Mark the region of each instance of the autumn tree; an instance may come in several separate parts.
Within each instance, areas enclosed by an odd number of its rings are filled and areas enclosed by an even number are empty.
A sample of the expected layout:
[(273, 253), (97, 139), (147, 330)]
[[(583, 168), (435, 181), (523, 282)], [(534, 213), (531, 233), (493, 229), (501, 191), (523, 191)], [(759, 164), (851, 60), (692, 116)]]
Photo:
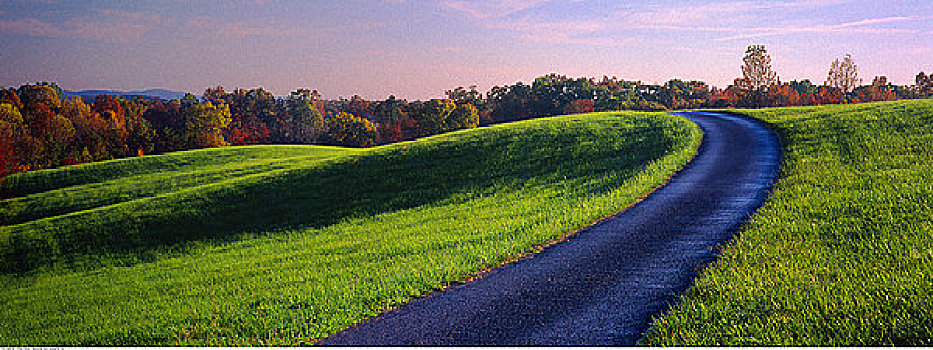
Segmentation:
[(826, 104), (841, 104), (846, 102), (845, 93), (841, 89), (834, 87), (823, 85), (819, 86), (814, 96), (815, 104), (821, 105)]
[(773, 106), (794, 106), (799, 105), (801, 98), (798, 90), (786, 83), (785, 84), (773, 85), (768, 91)]
[(573, 101), (565, 107), (564, 112), (566, 114), (575, 114), (590, 113), (595, 111), (595, 102), (591, 99), (578, 99)]
[(159, 153), (187, 149), (187, 142), (185, 136), (186, 122), (181, 110), (181, 104), (179, 100), (173, 100), (169, 101), (155, 101), (151, 107), (146, 110), (143, 116), (150, 123), (154, 134), (155, 134), (153, 147), (155, 152)]
[(325, 127), (324, 122), (323, 108), (320, 101), (320, 96), (318, 92), (305, 89), (300, 89), (291, 93), (285, 102), (286, 106), (286, 112), (288, 116), (288, 127), (285, 135), (286, 141), (296, 143), (308, 144), (317, 142), (322, 135)]
[(109, 147), (104, 140), (109, 138), (107, 135), (111, 130), (107, 122), (100, 118), (100, 115), (92, 110), (90, 105), (86, 104), (82, 99), (76, 97), (63, 101), (61, 115), (70, 120), (75, 130), (75, 136), (73, 142), (73, 151), (69, 158), (64, 162), (67, 164), (76, 164), (111, 158)]
[(154, 152), (153, 142), (155, 135), (150, 122), (143, 117), (146, 110), (151, 106), (153, 101), (143, 98), (135, 97), (137, 98), (124, 99), (123, 104), (125, 116), (127, 136), (126, 140), (127, 148), (129, 152), (128, 156), (134, 155), (141, 156)]
[(377, 102), (373, 107), (372, 117), (374, 122), (381, 123), (402, 118), (407, 116), (407, 101), (402, 99), (397, 99), (394, 95), (390, 95), (386, 100)]
[(201, 103), (192, 95), (188, 94), (181, 102), (182, 108), (182, 114), (185, 119), (185, 138), (189, 147), (194, 148), (222, 147), (227, 145), (223, 136), (222, 131), (230, 122), (231, 117), (229, 109), (227, 105), (221, 102), (216, 105), (209, 101)]
[(378, 139), (380, 143), (385, 143), (398, 142), (416, 137), (418, 127), (416, 122), (409, 115), (410, 109), (406, 100), (398, 99), (393, 95), (390, 95), (386, 100), (377, 102), (373, 105), (373, 121), (377, 125)]
[(40, 82), (34, 85), (23, 85), (17, 90), (17, 94), (23, 105), (20, 110), (27, 110), (36, 108), (36, 104), (44, 104), (55, 112), (60, 106), (63, 93), (60, 87), (52, 83), (44, 82)]
[(841, 61), (837, 59), (832, 63), (825, 84), (827, 86), (838, 88), (845, 93), (849, 92), (861, 83), (862, 79), (858, 77), (858, 68), (852, 59), (850, 54), (846, 54)]
[(372, 107), (369, 101), (365, 100), (360, 95), (354, 95), (348, 100), (342, 98), (339, 102), (341, 106), (341, 110), (348, 113), (361, 118), (366, 119), (372, 119)]
[(369, 147), (375, 145), (377, 134), (375, 127), (369, 120), (361, 118), (345, 112), (341, 112), (327, 120), (327, 133), (329, 142), (335, 145), (354, 147)]
[(921, 96), (927, 96), (933, 94), (933, 73), (927, 75), (922, 71), (915, 76), (915, 82), (917, 89)]
[(743, 77), (741, 82), (748, 85), (741, 87), (755, 90), (777, 84), (778, 78), (776, 74), (771, 68), (771, 59), (764, 45), (749, 45), (744, 55), (742, 69)]
[(0, 102), (0, 178), (15, 173), (29, 170), (28, 159), (23, 157), (29, 155), (29, 148), (33, 143), (26, 131), (23, 118), (18, 108), (11, 103)]
[(818, 88), (808, 79), (804, 79), (799, 81), (793, 79), (788, 85), (795, 90), (800, 98), (797, 105), (810, 105), (814, 104), (814, 96), (817, 92)]
[(473, 104), (467, 103), (458, 104), (458, 105), (449, 115), (445, 123), (446, 125), (446, 131), (450, 131), (462, 129), (473, 128), (479, 125), (479, 120), (478, 109)]
[(455, 102), (447, 99), (434, 99), (419, 103), (414, 103), (410, 105), (411, 117), (417, 123), (418, 128), (416, 137), (438, 134), (450, 130), (447, 124), (448, 117), (456, 108)]
[(231, 114), (231, 121), (223, 131), (223, 135), (226, 141), (235, 145), (282, 142), (287, 142), (288, 124), (288, 118), (282, 110), (284, 109), (271, 93), (261, 88), (247, 90), (243, 89), (236, 89), (232, 92), (226, 92), (222, 86), (205, 90), (203, 100), (211, 102), (215, 105), (226, 104)]

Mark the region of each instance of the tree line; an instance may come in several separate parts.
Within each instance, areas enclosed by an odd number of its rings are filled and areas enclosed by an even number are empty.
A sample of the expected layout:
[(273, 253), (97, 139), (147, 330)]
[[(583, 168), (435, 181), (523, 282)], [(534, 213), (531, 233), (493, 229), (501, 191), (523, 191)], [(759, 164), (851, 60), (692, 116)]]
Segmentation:
[(299, 89), (284, 97), (277, 97), (261, 88), (226, 91), (223, 87), (207, 88), (200, 98), (190, 94), (179, 100), (167, 100), (101, 95), (90, 101), (68, 96), (55, 84), (43, 82), (0, 90), (0, 177), (25, 171), (125, 157), (201, 148), (261, 144), (316, 144), (362, 147), (391, 143), (482, 125), (556, 115), (618, 110), (658, 111), (697, 108), (799, 106), (866, 102), (930, 97), (933, 93), (933, 74), (917, 73), (914, 85), (900, 86), (891, 84), (884, 76), (875, 77), (868, 86), (863, 84), (850, 54), (832, 62), (824, 84), (817, 85), (809, 80), (782, 82), (770, 65), (770, 57), (763, 45), (751, 45), (746, 51), (742, 67), (742, 76), (724, 89), (709, 86), (705, 82), (674, 79), (659, 85), (606, 77), (600, 79), (549, 74), (535, 78), (531, 84), (521, 83), (493, 87), (484, 95), (473, 86), (445, 91), (446, 98), (411, 102), (391, 96), (383, 101), (368, 101), (358, 96), (325, 101), (316, 90)]

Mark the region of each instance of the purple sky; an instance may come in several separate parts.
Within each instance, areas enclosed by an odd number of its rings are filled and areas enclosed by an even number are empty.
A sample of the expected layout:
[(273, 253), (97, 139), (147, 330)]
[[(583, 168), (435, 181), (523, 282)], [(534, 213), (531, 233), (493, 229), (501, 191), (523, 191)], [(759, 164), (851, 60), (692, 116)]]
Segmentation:
[(484, 92), (494, 85), (510, 84), (552, 72), (573, 76), (611, 76), (659, 84), (672, 78), (699, 79), (723, 88), (740, 74), (741, 59), (748, 44), (765, 44), (772, 57), (772, 67), (784, 81), (807, 78), (821, 84), (832, 61), (850, 52), (866, 82), (876, 75), (885, 75), (896, 84), (911, 84), (918, 71), (933, 72), (933, 0), (644, 1), (560, 0), (444, 1), (382, 0), (354, 1), (200, 0), (102, 1), (0, 0), (0, 86), (18, 86), (26, 82), (53, 81), (70, 90), (105, 88), (127, 90), (162, 88), (200, 93), (209, 86), (221, 85), (231, 89), (262, 87), (280, 96), (301, 87), (319, 90), (326, 98), (359, 94), (368, 99), (384, 99), (390, 94), (409, 99), (440, 97), (447, 88), (475, 85)]

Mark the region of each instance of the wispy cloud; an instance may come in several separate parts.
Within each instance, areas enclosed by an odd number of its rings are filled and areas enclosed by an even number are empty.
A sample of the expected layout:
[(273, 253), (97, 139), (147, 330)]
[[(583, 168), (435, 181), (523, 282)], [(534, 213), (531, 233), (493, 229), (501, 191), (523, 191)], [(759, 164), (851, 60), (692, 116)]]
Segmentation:
[(33, 18), (24, 18), (24, 19), (8, 21), (0, 21), (0, 32), (15, 34), (19, 34), (44, 37), (58, 37), (63, 36), (63, 30), (49, 23)]
[(745, 33), (714, 39), (718, 41), (724, 41), (784, 35), (807, 33), (838, 34), (912, 34), (920, 32), (914, 29), (890, 28), (883, 28), (873, 27), (870, 25), (887, 23), (912, 21), (916, 19), (915, 17), (896, 16), (892, 17), (873, 18), (832, 25), (821, 24), (817, 25), (805, 26), (772, 27), (754, 28), (749, 28)]
[(97, 11), (111, 22), (134, 22), (138, 23), (143, 22), (155, 25), (164, 23), (163, 19), (158, 13), (138, 12), (127, 11), (107, 9)]
[(633, 14), (630, 18), (644, 25), (698, 25), (707, 24), (711, 22), (719, 24), (726, 23), (736, 24), (747, 23), (753, 19), (763, 16), (772, 16), (776, 13), (795, 11), (815, 10), (849, 2), (851, 0), (809, 0), (787, 1), (769, 1), (763, 2), (757, 1), (739, 0), (698, 5), (690, 4), (685, 5), (659, 6), (654, 9)]
[(103, 9), (83, 17), (74, 17), (58, 23), (50, 22), (31, 17), (13, 20), (0, 20), (0, 32), (5, 33), (54, 38), (80, 38), (125, 43), (136, 42), (142, 39), (146, 33), (157, 29), (180, 30), (189, 35), (203, 39), (236, 39), (249, 36), (257, 36), (280, 37), (307, 34), (312, 31), (299, 28), (286, 28), (272, 24), (260, 25), (239, 21), (230, 21), (210, 16), (197, 16), (186, 21), (175, 19), (165, 19), (157, 13), (137, 12)]
[(534, 19), (519, 19), (515, 20), (487, 23), (488, 27), (516, 31), (516, 37), (525, 41), (556, 44), (570, 44), (603, 47), (618, 47), (631, 43), (631, 39), (621, 36), (617, 33), (612, 33), (618, 26), (618, 22), (599, 20), (542, 22)]
[(228, 21), (218, 18), (210, 16), (199, 16), (191, 19), (186, 23), (189, 28), (195, 31), (200, 36), (207, 37), (240, 38), (248, 36), (264, 36), (279, 37), (300, 35), (303, 30), (295, 29), (288, 29), (270, 25), (256, 25), (238, 21)]
[(490, 1), (447, 1), (442, 4), (446, 7), (465, 13), (474, 18), (483, 19), (506, 17), (527, 9), (533, 8), (551, 1), (552, 0), (494, 0)]
[(105, 18), (101, 20), (94, 21), (82, 18), (75, 18), (67, 20), (60, 24), (55, 24), (34, 18), (25, 18), (17, 20), (0, 21), (0, 32), (41, 37), (60, 38), (83, 38), (107, 41), (122, 42), (129, 42), (138, 41), (146, 31), (151, 30), (154, 26), (150, 24), (142, 24), (146, 21), (131, 21), (119, 18)]
[[(801, 33), (820, 33), (833, 34), (850, 33), (883, 34), (916, 33), (915, 29), (883, 28), (878, 25), (915, 20), (916, 17), (896, 16), (866, 19), (838, 24), (817, 24), (777, 27), (747, 26), (751, 23), (766, 24), (775, 13), (813, 13), (831, 6), (849, 2), (851, 0), (811, 0), (764, 2), (744, 0), (704, 4), (648, 5), (626, 6), (616, 11), (570, 20), (558, 20), (537, 17), (527, 11), (557, 1), (539, 0), (503, 0), (499, 1), (447, 1), (443, 6), (465, 14), (487, 27), (515, 32), (515, 37), (525, 41), (598, 46), (622, 46), (635, 41), (636, 30), (719, 33), (724, 36), (712, 40), (723, 41)], [(566, 2), (576, 2), (580, 0), (560, 0)]]

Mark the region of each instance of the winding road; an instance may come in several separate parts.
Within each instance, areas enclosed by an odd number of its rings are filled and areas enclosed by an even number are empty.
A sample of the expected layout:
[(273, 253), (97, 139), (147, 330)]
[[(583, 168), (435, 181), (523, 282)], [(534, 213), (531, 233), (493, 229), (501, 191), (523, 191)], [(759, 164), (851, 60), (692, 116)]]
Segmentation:
[(528, 258), (507, 264), (477, 280), (420, 298), (322, 340), (318, 345), (632, 345), (645, 333), (652, 318), (662, 314), (691, 284), (700, 268), (715, 259), (717, 246), (729, 241), (744, 222), (763, 202), (777, 177), (780, 161), (780, 144), (776, 134), (760, 123), (746, 118), (720, 113), (692, 112), (681, 114), (695, 122), (704, 130), (704, 137), (696, 157), (665, 185), (634, 206)]

